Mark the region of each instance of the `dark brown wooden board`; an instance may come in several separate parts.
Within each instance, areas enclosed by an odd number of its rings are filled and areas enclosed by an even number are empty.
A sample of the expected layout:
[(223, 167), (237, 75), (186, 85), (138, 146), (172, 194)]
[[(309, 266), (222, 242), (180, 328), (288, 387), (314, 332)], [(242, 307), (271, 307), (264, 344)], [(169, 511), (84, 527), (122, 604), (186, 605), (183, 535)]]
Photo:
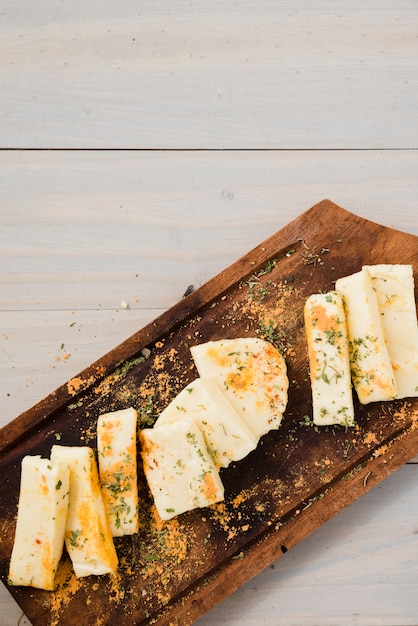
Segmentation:
[[(357, 426), (347, 430), (341, 427), (314, 428), (311, 423), (311, 395), (303, 319), (303, 303), (311, 293), (332, 289), (337, 278), (358, 271), (363, 264), (410, 263), (418, 277), (418, 238), (365, 220), (324, 199), (176, 305), (0, 431), (0, 574), (5, 585), (14, 535), (19, 488), (21, 459), (26, 453), (48, 455), (53, 444), (95, 446), (95, 422), (102, 412), (133, 406), (139, 410), (141, 425), (148, 424), (179, 390), (197, 375), (188, 349), (193, 344), (224, 337), (259, 336), (271, 340), (285, 355), (290, 383), (288, 406), (281, 428), (264, 436), (255, 452), (222, 471), (226, 501), (213, 507), (191, 511), (163, 524), (156, 517), (140, 465), (139, 478), (141, 529), (137, 536), (115, 539), (120, 560), (119, 575), (76, 579), (66, 554), (61, 561), (56, 592), (10, 587), (10, 592), (35, 626), (142, 625), (150, 624), (187, 626), (334, 515), (418, 453), (418, 399), (410, 399), (364, 406), (355, 403)], [(143, 347), (151, 351), (147, 359), (140, 356)]]

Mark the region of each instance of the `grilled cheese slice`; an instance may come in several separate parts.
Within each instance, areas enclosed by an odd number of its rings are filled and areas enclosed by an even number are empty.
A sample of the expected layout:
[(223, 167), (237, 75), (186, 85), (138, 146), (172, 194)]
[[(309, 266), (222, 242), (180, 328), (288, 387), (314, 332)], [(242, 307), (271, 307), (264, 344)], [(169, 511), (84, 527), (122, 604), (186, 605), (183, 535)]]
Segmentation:
[(63, 551), (65, 530), (69, 499), (69, 465), (44, 459), (39, 456), (25, 456), (22, 460), (20, 489), (17, 520), (14, 543), (9, 568), (9, 585), (20, 585), (29, 586), (52, 591), (55, 587), (55, 574)]
[(349, 341), (350, 359), (352, 380), (359, 399), (360, 403), (365, 404), (376, 401), (392, 400), (398, 395), (392, 367), (384, 337), (376, 293), (373, 287), (371, 276), (367, 268), (363, 268), (360, 272), (338, 279), (335, 284), (335, 289), (342, 294), (346, 311)]
[(154, 504), (161, 519), (167, 520), (186, 511), (196, 508), (208, 506), (223, 500), (224, 490), (218, 471), (210, 454), (207, 449), (203, 435), (195, 421), (191, 418), (179, 421), (169, 422), (159, 427), (144, 429), (139, 433), (144, 470), (151, 493), (154, 499)]
[(51, 452), (51, 460), (68, 464), (70, 471), (69, 496), (69, 502), (65, 536), (65, 545), (72, 562), (76, 577), (113, 573), (117, 570), (118, 560), (103, 502), (100, 486), (97, 466), (93, 450), (86, 446), (65, 446), (53, 445)]
[(314, 294), (307, 299), (304, 310), (305, 328), (308, 347), (313, 409), (313, 422), (318, 425), (327, 425), (338, 424), (349, 426), (354, 425), (354, 412), (351, 383), (349, 351), (346, 319), (342, 297), (338, 292), (333, 291), (328, 293)]
[(277, 429), (280, 425), (287, 402), (288, 381), (284, 359), (278, 350), (268, 342), (258, 338), (249, 338), (225, 339), (195, 345), (190, 348), (196, 367), (201, 377), (211, 376), (215, 377), (221, 389), (244, 422), (257, 439), (270, 430)]
[(154, 428), (164, 427), (166, 424), (186, 419), (190, 417), (197, 423), (204, 436), (207, 447), (217, 467), (226, 467), (233, 461), (239, 461), (257, 447), (258, 440), (245, 424), (217, 385), (216, 377), (210, 377), (198, 378), (184, 388), (162, 412), (155, 423)]
[(134, 408), (126, 409), (104, 414), (98, 418), (97, 427), (97, 444), (100, 481), (104, 503), (111, 530), (113, 536), (131, 535), (138, 531), (138, 499), (136, 442), (137, 438), (137, 413)]
[(412, 265), (398, 265), (380, 264), (382, 265), (365, 266), (371, 275), (373, 288), (376, 292), (382, 327), (393, 371), (397, 389), (396, 398), (418, 397), (418, 328), (414, 292), (414, 281)]

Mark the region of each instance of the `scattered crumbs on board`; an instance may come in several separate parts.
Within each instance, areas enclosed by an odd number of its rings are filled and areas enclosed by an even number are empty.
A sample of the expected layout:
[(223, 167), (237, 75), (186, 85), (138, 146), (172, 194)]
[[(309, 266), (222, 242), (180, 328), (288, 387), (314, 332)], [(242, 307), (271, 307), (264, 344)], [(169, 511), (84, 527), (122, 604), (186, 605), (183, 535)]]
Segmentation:
[(172, 577), (171, 567), (179, 565), (185, 560), (189, 552), (189, 543), (195, 535), (189, 528), (186, 529), (179, 519), (175, 518), (167, 521), (162, 521), (153, 505), (151, 509), (149, 534), (151, 539), (147, 544), (144, 559), (145, 565), (142, 571), (144, 578), (153, 577), (157, 574), (163, 587)]
[(247, 323), (254, 325), (256, 335), (272, 343), (283, 353), (290, 354), (292, 350), (291, 342), (286, 333), (286, 329), (292, 328), (301, 317), (297, 307), (290, 306), (289, 300), (299, 296), (299, 292), (290, 279), (281, 278), (276, 282), (268, 281), (256, 284), (260, 285), (255, 290), (252, 282), (241, 283), (241, 289), (247, 286), (248, 290), (244, 295), (244, 300), (235, 301), (231, 307), (230, 318), (234, 321), (245, 319)]
[(413, 431), (414, 430), (418, 429), (418, 410), (414, 410), (412, 414), (411, 415), (412, 419), (412, 423), (411, 427)]
[[(302, 474), (301, 474), (294, 484), (295, 489), (298, 490), (303, 489), (307, 487), (307, 484), (305, 479)], [(314, 463), (319, 465), (319, 463), (318, 462)]]
[(69, 559), (60, 561), (56, 576), (56, 589), (48, 594), (48, 602), (51, 614), (50, 618), (51, 620), (49, 626), (58, 626), (62, 616), (62, 610), (68, 606), (71, 600), (82, 587), (82, 583), (81, 579), (77, 578), (75, 574), (71, 563)]
[(69, 380), (67, 384), (67, 390), (70, 396), (75, 396), (81, 391), (86, 388), (94, 382), (94, 378), (93, 376), (87, 379), (83, 379), (80, 377), (75, 377)]
[(402, 420), (405, 422), (411, 420), (411, 430), (416, 430), (418, 427), (418, 409), (411, 410), (412, 406), (409, 401), (405, 401), (401, 407), (394, 414), (394, 418), (397, 420)]
[[(80, 442), (85, 445), (87, 445), (92, 442), (96, 441), (97, 435), (97, 425), (94, 421), (87, 426), (87, 427), (82, 429), (80, 435)], [(85, 412), (85, 417), (88, 418), (89, 414)]]
[(226, 503), (224, 502), (217, 503), (212, 509), (213, 513), (213, 519), (218, 522), (223, 530), (228, 533), (227, 536), (227, 540), (229, 541), (237, 536), (240, 530), (241, 529), (231, 525), (231, 523), (234, 518), (229, 511)]
[(367, 433), (366, 433), (363, 440), (364, 444), (371, 446), (376, 443), (377, 443), (377, 438), (376, 433), (375, 433), (371, 431)]
[(284, 484), (281, 480), (265, 479), (263, 482), (262, 494), (269, 494), (269, 498), (265, 500), (260, 499), (260, 487), (258, 483), (250, 488), (241, 490), (239, 493), (209, 507), (211, 520), (225, 533), (225, 542), (230, 542), (250, 530), (255, 525), (262, 523), (269, 525), (272, 523), (270, 517), (272, 513), (271, 508), (272, 501), (286, 503), (288, 499), (288, 494), (285, 495), (285, 488)]
[(391, 444), (385, 444), (377, 448), (373, 451), (373, 457), (377, 458), (387, 453), (389, 449), (390, 445)]

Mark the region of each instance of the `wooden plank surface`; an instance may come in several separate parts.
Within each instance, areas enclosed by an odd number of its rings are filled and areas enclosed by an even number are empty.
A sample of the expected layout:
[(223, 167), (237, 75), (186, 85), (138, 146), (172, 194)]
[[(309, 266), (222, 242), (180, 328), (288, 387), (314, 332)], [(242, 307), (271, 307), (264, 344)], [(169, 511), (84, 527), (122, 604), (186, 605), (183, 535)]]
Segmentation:
[[(349, 3), (299, 0), (295, 3), (247, 0), (219, 3), (105, 1), (38, 2), (3, 0), (0, 10), (0, 148), (103, 148), (97, 152), (0, 152), (0, 424), (6, 423), (180, 299), (189, 284), (199, 285), (325, 196), (354, 212), (383, 224), (418, 234), (416, 203), (418, 195), (417, 125), (417, 40), (418, 5), (412, 0)], [(282, 557), (274, 569), (269, 569), (200, 620), (201, 624), (336, 626), (416, 625), (418, 484), (414, 460)], [(0, 626), (16, 625), (21, 613), (2, 586), (0, 590)], [(123, 148), (159, 148), (150, 152), (129, 152)], [(119, 306), (126, 299), (130, 309)]]
[(325, 0), (289, 2), (243, 0), (195, 4), (181, 0), (166, 3), (162, 0), (128, 0), (95, 2), (42, 0), (35, 9), (31, 0), (2, 0), (0, 22), (0, 148), (189, 148), (240, 149), (416, 148), (418, 144), (416, 113), (418, 102), (418, 42), (417, 38), (418, 8), (414, 0), (358, 0), (348, 3)]
[(196, 623), (200, 626), (217, 626), (224, 623), (233, 626), (284, 625), (305, 626), (310, 623), (331, 626), (343, 624), (359, 626), (409, 626), (416, 623), (417, 610), (416, 597), (417, 563), (416, 552), (410, 549), (417, 543), (411, 536), (417, 530), (416, 515), (410, 511), (410, 501), (416, 499), (416, 467), (407, 465), (320, 528), (315, 533), (281, 557), (273, 566), (268, 568)]
[[(417, 234), (416, 201), (418, 194), (418, 161), (414, 151), (328, 152), (224, 152), (220, 153), (62, 152), (0, 152), (0, 253), (1, 377), (3, 421), (15, 417), (180, 299), (189, 285), (202, 284), (326, 195), (347, 209), (387, 226)], [(127, 311), (121, 307), (121, 300), (129, 304)]]
[[(190, 283), (201, 284), (318, 201), (326, 197), (354, 212), (388, 226), (415, 233), (418, 225), (411, 215), (416, 206), (418, 165), (416, 151), (277, 152), (273, 151), (193, 152), (73, 152), (29, 151), (0, 152), (0, 187), (2, 195), (0, 241), (3, 275), (7, 285), (1, 303), (3, 308), (43, 309), (116, 308), (124, 298), (135, 308), (167, 308), (180, 298)], [(166, 276), (167, 263), (176, 279)], [(55, 282), (55, 288), (49, 289), (49, 281)], [(149, 279), (152, 289), (144, 286)]]
[[(413, 535), (416, 531), (416, 511), (411, 506), (411, 501), (417, 501), (417, 486), (415, 466), (407, 465), (339, 514), (261, 573), (195, 623), (201, 626), (218, 626), (223, 623), (232, 626), (273, 626), (293, 624), (297, 626), (317, 625), (394, 626), (413, 626), (416, 622), (416, 601), (417, 560), (413, 549)], [(29, 626), (29, 621), (21, 615), (21, 609), (10, 600), (6, 603), (4, 598), (1, 605), (0, 626), (19, 626)]]
[[(171, 342), (171, 333), (161, 335), (165, 328), (169, 330), (174, 321), (178, 325), (181, 321), (182, 316), (181, 311), (185, 311), (192, 310), (195, 316), (199, 313), (196, 319), (191, 318), (190, 323), (191, 327), (197, 328), (199, 331), (199, 338), (201, 335), (205, 339), (205, 333), (209, 333), (206, 338), (214, 336), (212, 335), (210, 329), (210, 319), (216, 317), (217, 319), (217, 323), (221, 323), (223, 319), (225, 325), (227, 319), (231, 320), (231, 310), (229, 310), (232, 305), (228, 305), (228, 300), (232, 298), (231, 302), (235, 302), (232, 292), (228, 297), (228, 291), (225, 292), (227, 295), (219, 301), (217, 311), (226, 307), (225, 312), (210, 313), (210, 316), (204, 314), (203, 309), (200, 311), (201, 306), (207, 303), (210, 304), (211, 299), (217, 294), (221, 295), (232, 281), (240, 281), (240, 282), (236, 284), (234, 289), (238, 288), (236, 295), (242, 297), (241, 288), (241, 282), (245, 277), (245, 275), (252, 272), (251, 266), (257, 270), (258, 270), (260, 266), (271, 258), (273, 254), (277, 256), (282, 251), (289, 248), (290, 245), (295, 246), (298, 237), (308, 240), (310, 236), (313, 242), (309, 245), (322, 247), (326, 245), (326, 249), (332, 246), (332, 243), (338, 240), (337, 235), (347, 236), (345, 246), (341, 243), (341, 248), (338, 252), (330, 251), (331, 263), (336, 266), (328, 269), (328, 274), (326, 269), (323, 270), (324, 278), (328, 276), (328, 281), (330, 281), (332, 277), (329, 270), (335, 269), (344, 274), (349, 271), (350, 263), (353, 265), (353, 270), (355, 270), (358, 264), (365, 263), (387, 262), (390, 257), (394, 262), (398, 262), (402, 259), (406, 262), (413, 262), (415, 266), (417, 265), (416, 244), (416, 240), (411, 236), (403, 235), (394, 231), (386, 231), (378, 227), (373, 227), (370, 222), (370, 227), (359, 219), (352, 224), (350, 220), (345, 217), (345, 213), (340, 214), (339, 212), (334, 210), (333, 207), (325, 203), (313, 211), (302, 221), (296, 220), (295, 225), (291, 225), (282, 231), (283, 235), (265, 243), (247, 257), (238, 263), (231, 269), (229, 273), (222, 273), (218, 278), (213, 280), (202, 288), (202, 295), (200, 295), (200, 290), (190, 296), (188, 300), (180, 303), (170, 312), (160, 318), (161, 321), (157, 320), (157, 323), (149, 326), (149, 329), (138, 334), (138, 338), (133, 340), (133, 345), (136, 351), (140, 342), (155, 342), (158, 338), (162, 338), (163, 342)], [(324, 508), (322, 513), (319, 513), (320, 517), (314, 512), (318, 511), (316, 507), (326, 507), (326, 502), (335, 499), (335, 508), (331, 509), (331, 514), (335, 511), (339, 510), (344, 505), (342, 502), (341, 497), (338, 497), (337, 484), (332, 484), (331, 493), (321, 500), (319, 505), (315, 503), (307, 513), (304, 513), (305, 507), (307, 503), (311, 502), (312, 497), (316, 494), (319, 487), (312, 484), (314, 478), (313, 474), (309, 474), (310, 477), (308, 482), (311, 488), (311, 491), (305, 493), (303, 497), (303, 502), (299, 502), (300, 509), (303, 509), (303, 514), (295, 521), (285, 524), (283, 531), (280, 531), (280, 537), (275, 538), (275, 535), (260, 535), (263, 543), (265, 537), (273, 539), (273, 544), (268, 552), (270, 556), (278, 555), (276, 551), (271, 549), (275, 545), (274, 542), (278, 543), (278, 553), (280, 553), (280, 544), (287, 545), (292, 548), (293, 543), (304, 536), (309, 528), (313, 528), (317, 526), (321, 523), (320, 519), (324, 520), (328, 518), (329, 512), (329, 508)], [(382, 478), (389, 471), (391, 466), (394, 468), (399, 464), (407, 460), (411, 457), (416, 450), (417, 446), (413, 444), (413, 437), (412, 433), (416, 431), (413, 426), (410, 436), (409, 434), (403, 444), (399, 439), (399, 445), (396, 441), (394, 443), (393, 453), (382, 461), (382, 462), (378, 460), (371, 465), (365, 467), (362, 471), (366, 473), (364, 477), (359, 473), (351, 479), (351, 473), (350, 473), (353, 468), (358, 466), (359, 462), (364, 466), (364, 457), (365, 451), (361, 451), (361, 446), (359, 442), (355, 444), (353, 449), (356, 449), (356, 453), (360, 455), (356, 458), (351, 459), (351, 465), (346, 467), (346, 469), (341, 471), (348, 473), (347, 476), (350, 476), (349, 482), (340, 483), (342, 488), (341, 493), (345, 498), (348, 497), (347, 503), (354, 498), (357, 492), (355, 488), (350, 486), (352, 481), (353, 486), (356, 481), (360, 487), (364, 490), (366, 485), (365, 480), (371, 473), (374, 477), (370, 479), (371, 483), (375, 483), (376, 480), (379, 480), (379, 465), (384, 470), (384, 474), (380, 474)], [(175, 623), (191, 623), (189, 619), (198, 616), (206, 609), (203, 607), (209, 607), (219, 599), (223, 597), (222, 595), (227, 587), (225, 578), (222, 588), (222, 594), (218, 595), (221, 589), (216, 583), (216, 577), (211, 576), (204, 586), (203, 591), (198, 591), (197, 596), (199, 602), (201, 606), (197, 605), (194, 599), (195, 591), (191, 597), (192, 599), (192, 604), (190, 604), (190, 600), (182, 601), (179, 609), (179, 613), (177, 615), (175, 608), (173, 614), (170, 613), (169, 622), (173, 619)], [(56, 396), (56, 399), (51, 399), (52, 404), (49, 401), (45, 404), (39, 406), (39, 410), (36, 408), (33, 412), (29, 412), (26, 419), (23, 415), (19, 422), (21, 424), (25, 423), (26, 424), (25, 428), (34, 423), (33, 419), (39, 420), (40, 419), (44, 420), (48, 413), (52, 411), (53, 421), (55, 426), (63, 437), (71, 436), (69, 431), (68, 434), (67, 431), (66, 424), (73, 423), (73, 419), (69, 423), (67, 418), (62, 421), (59, 416), (59, 408), (61, 404), (65, 399), (67, 392), (63, 389), (63, 393), (59, 392)], [(392, 443), (389, 446), (389, 440), (396, 436), (397, 428), (389, 414), (390, 410), (385, 418), (383, 413), (380, 414), (380, 408), (374, 407), (367, 410), (363, 418), (363, 419), (368, 415), (372, 415), (373, 411), (377, 410), (376, 416), (378, 417), (379, 428), (378, 441), (378, 446), (383, 443), (388, 444), (389, 449), (390, 451)], [(291, 377), (298, 380), (297, 389), (304, 389), (303, 383), (304, 371), (303, 364), (303, 354), (301, 357), (301, 351), (296, 346), (296, 336), (292, 339), (293, 335), (296, 331), (296, 330), (291, 323), (289, 317), (285, 331), (289, 333), (288, 339), (293, 347), (291, 349), (288, 356), (290, 360), (289, 365), (292, 363), (292, 354), (297, 355), (300, 361), (298, 366), (296, 366), (296, 361), (291, 368)], [(237, 580), (244, 580), (253, 573), (258, 570), (260, 566), (259, 561), (256, 567), (256, 570), (252, 569), (259, 554), (259, 548), (254, 547), (254, 560), (251, 557), (252, 552), (248, 543), (235, 545), (234, 540), (228, 549), (229, 550), (233, 550), (232, 554), (238, 550), (243, 549), (248, 556), (245, 566), (247, 571), (243, 573), (242, 568), (237, 569), (237, 574), (241, 569), (241, 573)], [(3, 447), (6, 453), (4, 458), (9, 468), (6, 473), (12, 478), (11, 471), (12, 467), (10, 464), (11, 460), (10, 453), (14, 456), (13, 448), (11, 448), (9, 453), (7, 446), (5, 448), (6, 439), (12, 444), (17, 446), (17, 452), (21, 447), (21, 445), (17, 439), (15, 445), (13, 442), (14, 438), (19, 434), (19, 428), (15, 428), (14, 424), (10, 424), (10, 428), (5, 428), (3, 431), (4, 436)], [(315, 453), (315, 449), (318, 442), (317, 436), (311, 430), (309, 435), (313, 435), (313, 440), (311, 436), (310, 443), (303, 446), (303, 453), (302, 460), (303, 464), (310, 464), (313, 469), (314, 466), (314, 458), (307, 461), (308, 456), (313, 454), (315, 458), (318, 458), (318, 449)], [(304, 289), (308, 290), (303, 297), (303, 295), (299, 296), (303, 299), (299, 302), (300, 307), (302, 307), (303, 300), (308, 294), (309, 290), (313, 288), (313, 283), (315, 279), (320, 281), (321, 267), (313, 267), (311, 264), (310, 268), (305, 266), (305, 272), (311, 273), (311, 277), (308, 281), (306, 278), (302, 281), (304, 284)], [(298, 263), (292, 258), (282, 260), (283, 267), (280, 266), (276, 273), (283, 271), (288, 274), (290, 270), (290, 265), (295, 277), (295, 281), (300, 289), (302, 286), (299, 277)], [(47, 432), (49, 432), (51, 425), (46, 424), (42, 427), (43, 421), (39, 422), (40, 436), (35, 432), (31, 435), (28, 435), (30, 440), (32, 441), (31, 446), (37, 446), (36, 449), (41, 445), (41, 441), (47, 442)], [(292, 411), (295, 415), (299, 415), (299, 419), (302, 419), (303, 413), (306, 410), (307, 398), (303, 399), (300, 390), (291, 402)], [(27, 602), (31, 598), (24, 593), (20, 595), (20, 600), (30, 613), (32, 613), (34, 617), (39, 613), (36, 609), (36, 604), (32, 606), (32, 601)], [(116, 351), (115, 353), (116, 362), (112, 356), (112, 360), (101, 361), (100, 365), (104, 368), (105, 373), (106, 373), (108, 366), (112, 364), (113, 369), (118, 364), (122, 354), (116, 357)], [(278, 502), (279, 507), (272, 516), (274, 520), (278, 514), (276, 523), (281, 520), (280, 524), (286, 520), (284, 518), (286, 506), (282, 509), (280, 509), (281, 504)], [(90, 407), (86, 414), (83, 408), (83, 415), (88, 415), (93, 407), (94, 405), (97, 409), (98, 396), (93, 393), (92, 402), (88, 403)], [(97, 367), (93, 367), (91, 371), (80, 377), (87, 380), (89, 380), (96, 375)], [(100, 587), (90, 597), (90, 602), (94, 603), (100, 596)], [(244, 473), (250, 476), (255, 472), (261, 471), (258, 466), (252, 467), (250, 461), (250, 471)], [(264, 447), (260, 454), (262, 459), (266, 453), (267, 449), (270, 445), (266, 439), (264, 442)], [(340, 461), (345, 465), (347, 462), (347, 457), (343, 455), (342, 449), (343, 451), (342, 445), (338, 444), (338, 448), (341, 448), (341, 457)], [(73, 417), (78, 421), (80, 419), (76, 415), (80, 410), (74, 410), (73, 404), (71, 404), (71, 409)], [(232, 560), (228, 566), (228, 572), (231, 567), (234, 571), (238, 567), (237, 563)], [(180, 338), (180, 343), (175, 344), (177, 352), (180, 354), (180, 348), (184, 339), (181, 339), (181, 332), (179, 332)], [(256, 537), (259, 542), (257, 533), (259, 533), (261, 529), (257, 529), (257, 523), (254, 522), (254, 540)], [(293, 495), (290, 500), (298, 494), (299, 486), (296, 490), (296, 482), (291, 490)], [(5, 507), (5, 502), (3, 498), (2, 503), (3, 528), (5, 529), (4, 522), (6, 521), (4, 517)], [(262, 499), (268, 495), (268, 491), (263, 486), (262, 489), (263, 497), (260, 492), (259, 497)], [(128, 344), (126, 344), (125, 355), (125, 359), (127, 354), (134, 356)], [(244, 326), (248, 326), (250, 322), (251, 316), (246, 319), (244, 313), (243, 322)], [(70, 400), (76, 402), (77, 398), (71, 390), (73, 388), (68, 388), (71, 396)], [(293, 505), (293, 509), (297, 508), (297, 503), (296, 501), (290, 504), (290, 508), (286, 513), (291, 513)], [(72, 614), (77, 613), (77, 604), (71, 604), (71, 610)], [(300, 474), (298, 470), (295, 470), (298, 483), (302, 480), (302, 474)], [(62, 615), (63, 623), (69, 623), (65, 611)], [(133, 389), (132, 385), (126, 381), (122, 381), (124, 387), (126, 386)], [(187, 322), (185, 322), (185, 333), (191, 333)], [(290, 466), (285, 472), (285, 476), (289, 476), (292, 475), (293, 470), (291, 470), (289, 475)], [(328, 446), (326, 450), (327, 454), (332, 456), (334, 453), (330, 449), (328, 444)], [(239, 318), (236, 313), (233, 324), (239, 324)], [(334, 465), (334, 460), (337, 468), (338, 463), (337, 458), (328, 461)], [(89, 425), (85, 423), (85, 434), (91, 429)], [(119, 393), (115, 391), (114, 399), (118, 402)], [(119, 609), (118, 618), (123, 621), (124, 618)], [(207, 594), (208, 590), (210, 591), (213, 586), (211, 600)], [(128, 614), (132, 615), (132, 607), (127, 607)], [(269, 461), (268, 465), (263, 468), (267, 471), (268, 466), (271, 470), (271, 461)], [(193, 536), (195, 531), (199, 534), (197, 530), (200, 522), (194, 527)], [(237, 328), (236, 331), (239, 334), (243, 332), (243, 328)], [(293, 433), (294, 424), (290, 424), (290, 433)], [(298, 463), (296, 457), (292, 457), (296, 467)], [(292, 533), (293, 524), (296, 529), (296, 535)], [(200, 308), (196, 309), (193, 304), (194, 300)], [(301, 400), (303, 405), (301, 408), (297, 409), (298, 403), (300, 404)], [(342, 480), (346, 481), (346, 475), (341, 474)], [(296, 450), (293, 443), (289, 445), (293, 445), (292, 456)], [(414, 447), (410, 447), (408, 452), (405, 447), (406, 444)], [(299, 266), (301, 263), (303, 268), (304, 263), (299, 257)], [(219, 334), (219, 329), (215, 324), (214, 328)], [(272, 451), (276, 448), (277, 444), (273, 443)], [(284, 478), (282, 477), (279, 482), (282, 486)], [(185, 571), (180, 580), (185, 580)], [(279, 283), (279, 277), (272, 276)], [(236, 522), (239, 526), (241, 522), (237, 521), (242, 517), (236, 519)], [(363, 245), (359, 245), (362, 239), (364, 236)], [(206, 572), (209, 573), (213, 565), (207, 565), (211, 568)], [(136, 619), (144, 619), (140, 618), (140, 614), (139, 612)], [(109, 410), (109, 405), (106, 403), (106, 410)], [(284, 268), (284, 265), (289, 265), (289, 269)], [(301, 435), (298, 431), (297, 441)], [(236, 587), (228, 585), (231, 590)], [(297, 290), (293, 293), (296, 299)], [(118, 384), (118, 379), (115, 379), (115, 385)], [(329, 287), (329, 285), (321, 285), (325, 288)], [(312, 512), (312, 522), (308, 522), (311, 517)], [(302, 532), (297, 528), (299, 527), (303, 528)], [(42, 602), (44, 603), (48, 598), (44, 598)], [(361, 440), (362, 436), (360, 431), (359, 437)], [(34, 595), (34, 600), (36, 600), (37, 595)], [(399, 406), (397, 410), (403, 410)], [(35, 623), (38, 623), (39, 615)], [(163, 620), (161, 623), (169, 623)], [(267, 302), (264, 306), (268, 308)], [(357, 251), (358, 256), (353, 252)], [(226, 299), (225, 304), (221, 303)], [(388, 430), (384, 431), (387, 425)], [(211, 532), (211, 535), (214, 531), (214, 527)], [(48, 429), (44, 433), (45, 427)], [(274, 482), (273, 474), (271, 478)], [(245, 484), (248, 488), (247, 482), (246, 480)], [(86, 620), (86, 624), (91, 622)], [(106, 401), (106, 396), (105, 394), (104, 401)], [(124, 548), (121, 544), (120, 549)], [(350, 490), (352, 495), (346, 495), (350, 493)], [(304, 515), (304, 521), (301, 520)], [(226, 545), (225, 549), (226, 551), (228, 546)], [(228, 579), (232, 581), (233, 577)], [(137, 589), (138, 594), (141, 591)], [(87, 400), (84, 398), (83, 403)], [(309, 384), (307, 390), (309, 392)], [(70, 431), (73, 430), (72, 425)], [(290, 457), (290, 453), (286, 453)], [(241, 538), (245, 539), (245, 535)], [(245, 542), (249, 542), (247, 538)], [(202, 556), (198, 558), (202, 560)], [(178, 358), (183, 359), (183, 356)], [(375, 456), (372, 453), (372, 458)], [(177, 622), (178, 618), (181, 621)], [(319, 288), (317, 284), (316, 289)], [(368, 487), (372, 486), (370, 483)], [(271, 506), (272, 502), (268, 504)], [(249, 525), (252, 527), (253, 523)], [(364, 441), (366, 441), (366, 436), (365, 437)], [(246, 297), (244, 293), (244, 299)], [(318, 509), (320, 512), (322, 509)], [(260, 549), (262, 544), (260, 543)], [(205, 562), (205, 559), (201, 562)], [(284, 462), (283, 458), (282, 465)], [(332, 240), (331, 243), (330, 236)], [(229, 332), (234, 332), (233, 330)], [(287, 501), (287, 496), (285, 501)]]

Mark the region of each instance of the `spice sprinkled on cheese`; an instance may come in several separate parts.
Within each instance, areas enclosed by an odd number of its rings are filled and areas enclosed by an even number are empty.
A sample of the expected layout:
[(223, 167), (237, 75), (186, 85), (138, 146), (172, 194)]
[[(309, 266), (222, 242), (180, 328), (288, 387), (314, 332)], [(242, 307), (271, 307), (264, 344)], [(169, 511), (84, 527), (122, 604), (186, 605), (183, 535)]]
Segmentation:
[(63, 551), (69, 496), (69, 465), (54, 462), (37, 456), (24, 456), (21, 465), (21, 479), (17, 521), (15, 537), (9, 569), (8, 584), (30, 586), (46, 590), (55, 589), (55, 574)]
[(65, 544), (73, 565), (74, 571), (77, 577), (113, 573), (117, 570), (118, 561), (109, 523), (106, 515), (99, 482), (98, 470), (93, 450), (86, 446), (65, 446), (53, 445), (51, 452), (51, 460), (67, 463), (70, 469), (69, 503), (65, 537)]
[(241, 418), (258, 439), (270, 430), (279, 428), (287, 402), (288, 381), (285, 360), (278, 350), (270, 343), (257, 337), (218, 340), (196, 345), (190, 348), (196, 367), (201, 377), (214, 376), (226, 396)]
[(366, 266), (372, 278), (373, 287), (376, 292), (382, 327), (390, 359), (393, 369), (397, 390), (397, 398), (418, 397), (418, 328), (414, 292), (414, 281), (412, 265), (396, 265), (382, 264), (380, 265)]
[(309, 357), (313, 410), (313, 422), (317, 425), (325, 425), (338, 424), (349, 426), (354, 425), (354, 412), (351, 385), (351, 380), (346, 317), (342, 298), (340, 294), (334, 291), (329, 293), (315, 294), (307, 299), (304, 310), (305, 326)]
[(149, 487), (154, 499), (155, 506), (161, 519), (166, 520), (191, 509), (208, 506), (223, 500), (224, 490), (218, 471), (210, 454), (207, 449), (203, 435), (195, 421), (191, 417), (184, 420), (167, 423), (157, 428), (148, 428), (140, 431), (141, 454), (145, 473)]
[(109, 520), (112, 536), (132, 535), (138, 531), (138, 500), (136, 444), (137, 434), (137, 413), (134, 408), (126, 409), (104, 414), (98, 418), (97, 427), (97, 444), (100, 481), (105, 508)]
[(155, 423), (154, 428), (162, 427), (168, 423), (193, 418), (200, 428), (204, 436), (206, 444), (217, 467), (226, 467), (233, 461), (237, 461), (243, 458), (257, 447), (258, 440), (245, 424), (218, 386), (215, 377), (205, 377), (196, 379), (185, 387), (162, 412)]
[(396, 384), (383, 333), (376, 294), (369, 271), (365, 267), (361, 271), (336, 281), (335, 287), (343, 296), (347, 318), (352, 379), (360, 402), (365, 405), (369, 402), (391, 400), (397, 396)]

